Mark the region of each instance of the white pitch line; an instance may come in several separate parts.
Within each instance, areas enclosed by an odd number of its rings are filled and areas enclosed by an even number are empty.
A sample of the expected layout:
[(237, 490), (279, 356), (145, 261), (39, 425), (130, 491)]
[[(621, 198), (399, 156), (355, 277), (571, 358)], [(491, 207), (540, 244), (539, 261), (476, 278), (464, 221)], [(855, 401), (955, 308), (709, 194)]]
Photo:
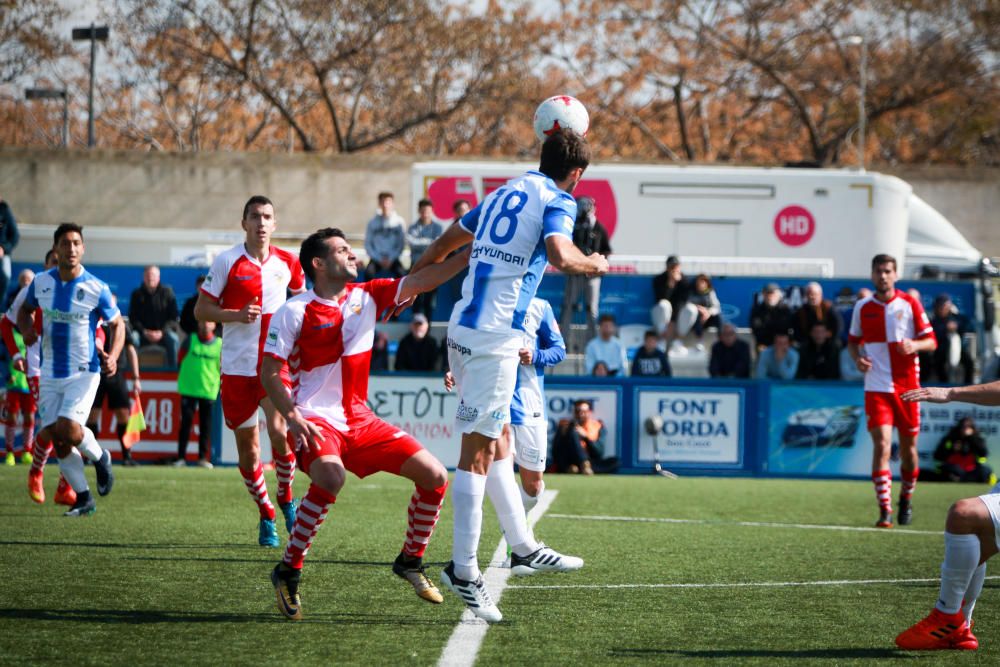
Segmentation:
[(783, 523), (773, 522), (762, 522), (690, 519), (588, 515), (548, 514), (549, 518), (597, 521), (658, 523), (676, 524), (725, 525), (748, 527), (764, 527), (857, 532), (876, 532), (886, 534), (942, 535), (941, 531), (928, 531), (899, 528), (888, 529), (875, 527)]
[[(477, 617), (469, 610), (465, 609), (459, 623), (453, 631), (437, 663), (438, 667), (471, 667), (475, 661), (490, 624)], [(487, 589), (498, 606), (511, 572), (509, 568), (498, 567), (506, 558), (506, 542), (502, 537), (484, 574)], [(528, 525), (531, 529), (551, 505), (559, 492), (555, 490), (545, 490), (535, 507), (528, 514)]]
[[(567, 585), (518, 585), (508, 586), (512, 589), (692, 589), (725, 588), (772, 587), (840, 586), (852, 585), (902, 584), (909, 583), (934, 583), (939, 582), (940, 578), (916, 578), (914, 579), (878, 579), (856, 580), (839, 580), (796, 582), (752, 582), (718, 583), (624, 584), (589, 584)], [(985, 580), (998, 580), (1000, 576), (986, 576)]]

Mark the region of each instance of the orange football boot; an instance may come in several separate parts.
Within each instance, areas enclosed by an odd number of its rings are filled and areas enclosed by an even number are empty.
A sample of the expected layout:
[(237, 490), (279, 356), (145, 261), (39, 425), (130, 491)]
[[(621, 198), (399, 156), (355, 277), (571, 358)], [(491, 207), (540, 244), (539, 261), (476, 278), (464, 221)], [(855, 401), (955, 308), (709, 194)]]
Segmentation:
[(905, 650), (943, 650), (956, 649), (973, 650), (978, 647), (978, 642), (973, 635), (961, 611), (954, 614), (948, 614), (934, 608), (928, 616), (897, 636), (895, 642), (898, 647)]
[(76, 493), (61, 474), (54, 499), (54, 503), (66, 505), (71, 507), (75, 504), (77, 497)]

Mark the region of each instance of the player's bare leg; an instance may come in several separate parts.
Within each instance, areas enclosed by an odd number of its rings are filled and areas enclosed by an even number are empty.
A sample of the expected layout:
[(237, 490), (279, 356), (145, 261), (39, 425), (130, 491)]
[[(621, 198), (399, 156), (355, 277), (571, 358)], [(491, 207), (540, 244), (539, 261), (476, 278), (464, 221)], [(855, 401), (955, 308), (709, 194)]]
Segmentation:
[(439, 517), (448, 484), (447, 470), (428, 450), (421, 450), (406, 460), (400, 468), (399, 475), (414, 482), (415, 487), (408, 509), (408, 519), (406, 537), (400, 553), (393, 564), (393, 572), (410, 583), (420, 598), (433, 603), (444, 601), (438, 589), (427, 577), (422, 559)]
[(100, 448), (91, 430), (68, 418), (58, 417), (55, 423), (44, 429), (40, 436), (54, 442), (60, 465), (60, 469), (77, 496), (75, 503), (64, 515), (74, 517), (92, 514), (97, 509), (84, 473), (83, 455), (94, 463), (98, 479), (98, 493), (105, 496), (111, 489), (114, 480), (111, 470), (110, 453)]
[(296, 458), (294, 452), (290, 448), (286, 440), (287, 426), (284, 419), (275, 409), (270, 399), (265, 397), (261, 403), (265, 416), (265, 421), (271, 446), (273, 461), (278, 483), (276, 498), (285, 523), (286, 531), (290, 534), (295, 521), (297, 504), (294, 498), (292, 488), (296, 467)]
[(279, 611), (291, 620), (300, 620), (302, 616), (301, 602), (298, 592), (305, 557), (319, 528), (325, 519), (329, 508), (335, 501), (346, 480), (346, 471), (340, 456), (329, 454), (320, 457), (311, 463), (308, 472), (311, 479), (311, 485), (301, 503), (282, 561), (274, 567), (271, 577), (275, 589)]
[(903, 525), (909, 525), (912, 520), (912, 497), (919, 473), (919, 462), (917, 446), (917, 435), (899, 431), (899, 449), (901, 473), (901, 488), (898, 507), (898, 524)]
[(244, 425), (234, 431), (238, 455), (238, 466), (248, 491), (258, 507), (259, 513), (258, 542), (261, 546), (278, 547), (280, 542), (274, 522), (276, 514), (268, 495), (260, 457), (259, 432), (256, 422), (256, 411), (252, 418), (252, 425)]
[(870, 430), (873, 447), (872, 475), (879, 511), (879, 518), (875, 525), (878, 527), (889, 528), (893, 527), (892, 498), (891, 493), (892, 479), (889, 464), (891, 451), (892, 425), (879, 425)]
[(986, 570), (985, 562), (999, 551), (996, 539), (997, 528), (984, 498), (959, 499), (950, 509), (945, 524), (945, 554), (941, 569), (941, 582), (938, 602), (927, 617), (897, 636), (896, 643), (900, 648), (914, 650), (962, 649), (973, 650), (978, 649), (978, 641), (972, 632), (972, 613), (983, 586)]

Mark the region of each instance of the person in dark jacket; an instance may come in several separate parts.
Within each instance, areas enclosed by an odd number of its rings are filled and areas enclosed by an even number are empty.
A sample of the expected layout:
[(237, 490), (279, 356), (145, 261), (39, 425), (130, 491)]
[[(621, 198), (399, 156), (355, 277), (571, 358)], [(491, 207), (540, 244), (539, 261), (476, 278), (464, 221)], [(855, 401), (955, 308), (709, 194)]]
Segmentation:
[(711, 349), (709, 372), (712, 377), (749, 378), (751, 369), (751, 358), (750, 347), (745, 341), (738, 339), (735, 327), (731, 324), (725, 323), (720, 330), (719, 340), (714, 343)]
[[(585, 336), (582, 340), (589, 340), (595, 337), (599, 308), (601, 277), (591, 277), (581, 275), (566, 275), (566, 285), (560, 315), (560, 327), (565, 337), (572, 339), (573, 349), (579, 348), (579, 340), (571, 336), (571, 327), (574, 312), (582, 295), (587, 327)], [(608, 258), (612, 251), (607, 230), (598, 220), (595, 200), (590, 197), (580, 197), (577, 201), (577, 217), (574, 225), (572, 239), (575, 246), (586, 256), (596, 252)]]
[(687, 303), (690, 293), (690, 285), (683, 275), (680, 261), (677, 256), (672, 255), (667, 258), (665, 271), (655, 276), (652, 281), (654, 304), (651, 311), (651, 318), (655, 328), (660, 335), (671, 341), (674, 337), (674, 331), (679, 313), (683, 310)]
[(763, 290), (763, 298), (752, 306), (750, 318), (750, 324), (758, 351), (771, 346), (776, 333), (784, 333), (790, 336), (794, 333), (794, 320), (790, 309), (784, 301), (782, 292), (776, 283), (768, 283)]
[(171, 368), (176, 368), (179, 339), (176, 329), (178, 325), (178, 312), (176, 299), (173, 290), (160, 282), (160, 269), (153, 264), (145, 268), (143, 276), (143, 284), (131, 293), (129, 309), (129, 321), (134, 332), (133, 341), (138, 348), (152, 344), (162, 345), (166, 349), (167, 365)]
[(428, 335), (429, 325), (427, 317), (421, 313), (415, 313), (410, 324), (410, 331), (400, 340), (397, 350), (395, 362), (395, 371), (436, 371), (438, 367), (439, 344), (432, 336)]
[(0, 298), (6, 295), (8, 286), (12, 275), (11, 256), (13, 251), (19, 243), (20, 236), (15, 217), (9, 204), (0, 197)]
[(825, 324), (831, 335), (835, 339), (839, 338), (840, 327), (842, 320), (839, 312), (831, 301), (823, 298), (822, 286), (815, 282), (809, 282), (804, 288), (805, 301), (795, 313), (796, 325), (796, 341), (800, 344), (806, 343), (810, 339), (814, 324), (818, 322)]
[(634, 378), (638, 376), (645, 377), (672, 377), (672, 370), (667, 356), (658, 346), (659, 336), (655, 330), (651, 329), (644, 333), (644, 344), (637, 351), (633, 361), (631, 374)]
[(934, 458), (938, 463), (939, 479), (944, 481), (986, 483), (990, 480), (992, 469), (985, 464), (988, 454), (986, 443), (971, 417), (962, 417), (940, 441), (934, 453)]
[[(187, 336), (198, 334), (198, 321), (194, 315), (194, 307), (197, 302), (200, 289), (206, 278), (206, 275), (201, 275), (196, 279), (195, 286), (195, 294), (186, 300), (182, 307), (180, 317), (180, 328)], [(214, 332), (216, 336), (221, 332)]]
[(799, 379), (806, 379), (825, 380), (840, 379), (839, 350), (836, 340), (827, 326), (822, 321), (817, 321), (812, 324), (809, 339), (799, 347), (800, 358), (796, 376)]

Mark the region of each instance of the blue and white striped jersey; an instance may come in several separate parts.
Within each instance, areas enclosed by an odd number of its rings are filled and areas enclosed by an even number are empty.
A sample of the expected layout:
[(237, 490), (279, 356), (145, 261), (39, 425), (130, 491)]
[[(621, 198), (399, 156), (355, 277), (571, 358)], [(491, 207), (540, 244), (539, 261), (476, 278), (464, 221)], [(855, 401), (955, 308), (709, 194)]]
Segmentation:
[(96, 372), (100, 370), (100, 361), (95, 342), (95, 332), (100, 320), (111, 321), (120, 316), (120, 311), (113, 302), (110, 290), (105, 283), (84, 269), (78, 277), (68, 282), (62, 282), (57, 267), (37, 274), (28, 289), (25, 299), (25, 304), (42, 310), (42, 334), (41, 365), (42, 377), (58, 379), (70, 377), (81, 372)]
[(535, 342), (531, 365), (519, 365), (514, 394), (511, 405), (511, 423), (515, 425), (541, 425), (546, 423), (546, 415), (544, 393), (544, 368), (560, 363), (566, 357), (566, 347), (551, 306), (547, 301), (536, 297), (531, 299), (524, 319), (525, 335)]
[(547, 263), (545, 239), (558, 233), (571, 240), (577, 207), (573, 197), (557, 187), (553, 180), (538, 171), (530, 171), (522, 176), (511, 180), (485, 198), (481, 203), (462, 218), (459, 224), (474, 236), (468, 274), (462, 285), (462, 297), (453, 310), (451, 323), (479, 331), (523, 335), (525, 315), (530, 301), (535, 295)]

